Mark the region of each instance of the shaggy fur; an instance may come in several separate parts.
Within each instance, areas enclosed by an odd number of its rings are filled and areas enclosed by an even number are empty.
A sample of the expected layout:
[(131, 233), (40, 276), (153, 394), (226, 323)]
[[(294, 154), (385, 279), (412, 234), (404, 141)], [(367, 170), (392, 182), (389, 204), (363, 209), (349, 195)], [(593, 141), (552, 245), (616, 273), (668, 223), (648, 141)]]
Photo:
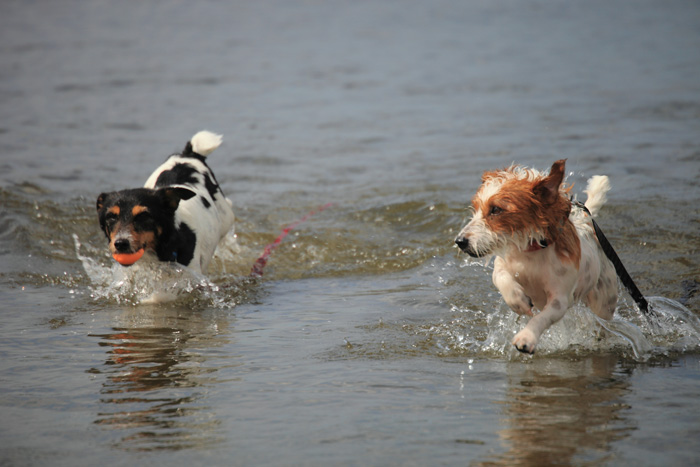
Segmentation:
[[(534, 353), (541, 333), (564, 316), (566, 310), (582, 299), (598, 316), (611, 320), (617, 303), (617, 280), (614, 268), (601, 249), (596, 237), (589, 214), (583, 209), (572, 204), (564, 184), (565, 159), (554, 162), (548, 173), (513, 165), (503, 170), (486, 172), (482, 178), (482, 184), (472, 201), (474, 215), (455, 240), (460, 249), (474, 257), (495, 256), (493, 281), (506, 302), (516, 313), (532, 317), (525, 328), (514, 336), (513, 343), (520, 352)], [(588, 182), (586, 208), (594, 217), (606, 200), (606, 193), (610, 188), (608, 177), (595, 175)], [(541, 311), (534, 315), (533, 307)]]

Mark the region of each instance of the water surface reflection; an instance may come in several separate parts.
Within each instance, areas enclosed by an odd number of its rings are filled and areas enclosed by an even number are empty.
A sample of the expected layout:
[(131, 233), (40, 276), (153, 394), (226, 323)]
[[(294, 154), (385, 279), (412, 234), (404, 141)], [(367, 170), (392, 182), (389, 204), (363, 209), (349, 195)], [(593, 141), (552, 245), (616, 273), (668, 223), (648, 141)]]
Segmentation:
[(225, 360), (225, 366), (238, 365), (237, 361), (219, 354), (221, 348), (231, 340), (228, 334), (229, 318), (221, 315), (204, 314), (190, 310), (141, 307), (126, 313), (121, 326), (115, 326), (108, 333), (92, 335), (100, 339), (99, 345), (106, 350), (107, 357), (103, 366), (88, 371), (105, 376), (100, 393), (101, 409), (94, 423), (103, 428), (124, 431), (117, 443), (117, 447), (130, 450), (147, 450), (196, 448), (209, 447), (221, 441), (220, 428), (221, 422), (207, 402), (207, 393), (218, 380), (217, 373)]
[(613, 443), (628, 436), (637, 426), (625, 413), (630, 407), (624, 400), (629, 391), (631, 370), (620, 368), (619, 358), (614, 355), (596, 355), (576, 361), (549, 359), (535, 359), (527, 364), (511, 363), (508, 369), (508, 387), (502, 413), (504, 428), (498, 432), (506, 451), (482, 465), (563, 465), (606, 462), (615, 458)]

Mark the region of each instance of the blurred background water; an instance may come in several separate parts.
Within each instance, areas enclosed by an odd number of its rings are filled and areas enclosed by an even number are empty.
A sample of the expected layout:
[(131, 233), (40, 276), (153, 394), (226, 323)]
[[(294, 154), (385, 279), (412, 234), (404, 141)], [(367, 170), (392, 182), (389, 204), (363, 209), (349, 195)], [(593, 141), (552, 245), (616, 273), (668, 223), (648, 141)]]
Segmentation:
[[(136, 2), (5, 1), (0, 4), (0, 308), (0, 463), (11, 465), (78, 465), (147, 463), (233, 465), (386, 465), (489, 464), (688, 465), (700, 461), (700, 328), (698, 324), (700, 125), (700, 6), (697, 2), (387, 1)], [(490, 267), (470, 262), (451, 243), (469, 214), (466, 208), (484, 170), (520, 163), (544, 169), (566, 157), (569, 180), (579, 194), (592, 174), (609, 174), (613, 188), (598, 220), (638, 284), (661, 314), (657, 322), (648, 323), (622, 291), (616, 319), (605, 330), (584, 307), (576, 307), (546, 334), (534, 359), (513, 352), (509, 340), (525, 323), (506, 308), (490, 280)], [(236, 232), (226, 239), (206, 277), (170, 265), (119, 267), (110, 259), (93, 207), (99, 192), (141, 186), (152, 170), (201, 128), (224, 134), (224, 144), (209, 161), (237, 214)], [(282, 228), (328, 202), (334, 204), (296, 227), (271, 256), (262, 279), (247, 278), (252, 264)], [(164, 290), (178, 296), (167, 304), (144, 303), (151, 294)]]

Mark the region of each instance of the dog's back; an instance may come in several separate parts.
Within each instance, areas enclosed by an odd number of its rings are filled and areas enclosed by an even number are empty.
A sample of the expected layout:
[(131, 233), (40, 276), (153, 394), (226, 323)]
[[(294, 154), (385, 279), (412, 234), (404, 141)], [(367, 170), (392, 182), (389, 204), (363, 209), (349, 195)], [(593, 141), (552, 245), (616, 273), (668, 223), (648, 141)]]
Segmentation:
[(607, 200), (607, 193), (611, 187), (608, 176), (597, 175), (590, 178), (584, 191), (587, 195), (585, 206), (588, 212), (582, 209), (573, 209), (570, 219), (576, 228), (580, 239), (581, 257), (581, 268), (584, 274), (579, 274), (575, 295), (576, 300), (582, 299), (594, 313), (605, 319), (612, 319), (617, 301), (617, 283), (615, 269), (600, 247), (590, 216), (595, 217)]
[(191, 190), (197, 194), (193, 198), (181, 201), (175, 213), (175, 227), (189, 229), (194, 233), (196, 242), (193, 259), (188, 266), (197, 270), (205, 271), (219, 242), (230, 230), (234, 222), (234, 215), (231, 201), (225, 197), (213, 173), (206, 163), (206, 157), (221, 145), (222, 137), (208, 131), (200, 131), (187, 143), (181, 154), (173, 154), (159, 167), (153, 172), (144, 185), (146, 188), (183, 187)]

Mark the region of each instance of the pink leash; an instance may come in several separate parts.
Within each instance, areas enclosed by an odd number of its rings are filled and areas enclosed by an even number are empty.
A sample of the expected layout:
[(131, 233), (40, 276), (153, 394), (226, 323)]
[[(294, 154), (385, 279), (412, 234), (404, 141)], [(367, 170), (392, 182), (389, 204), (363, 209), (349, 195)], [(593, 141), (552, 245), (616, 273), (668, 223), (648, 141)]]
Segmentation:
[(253, 265), (250, 275), (253, 277), (263, 277), (263, 270), (271, 254), (288, 234), (292, 230), (300, 224), (308, 219), (312, 216), (330, 207), (334, 203), (327, 203), (322, 206), (308, 213), (300, 219), (284, 228), (276, 239), (265, 247), (263, 252)]

